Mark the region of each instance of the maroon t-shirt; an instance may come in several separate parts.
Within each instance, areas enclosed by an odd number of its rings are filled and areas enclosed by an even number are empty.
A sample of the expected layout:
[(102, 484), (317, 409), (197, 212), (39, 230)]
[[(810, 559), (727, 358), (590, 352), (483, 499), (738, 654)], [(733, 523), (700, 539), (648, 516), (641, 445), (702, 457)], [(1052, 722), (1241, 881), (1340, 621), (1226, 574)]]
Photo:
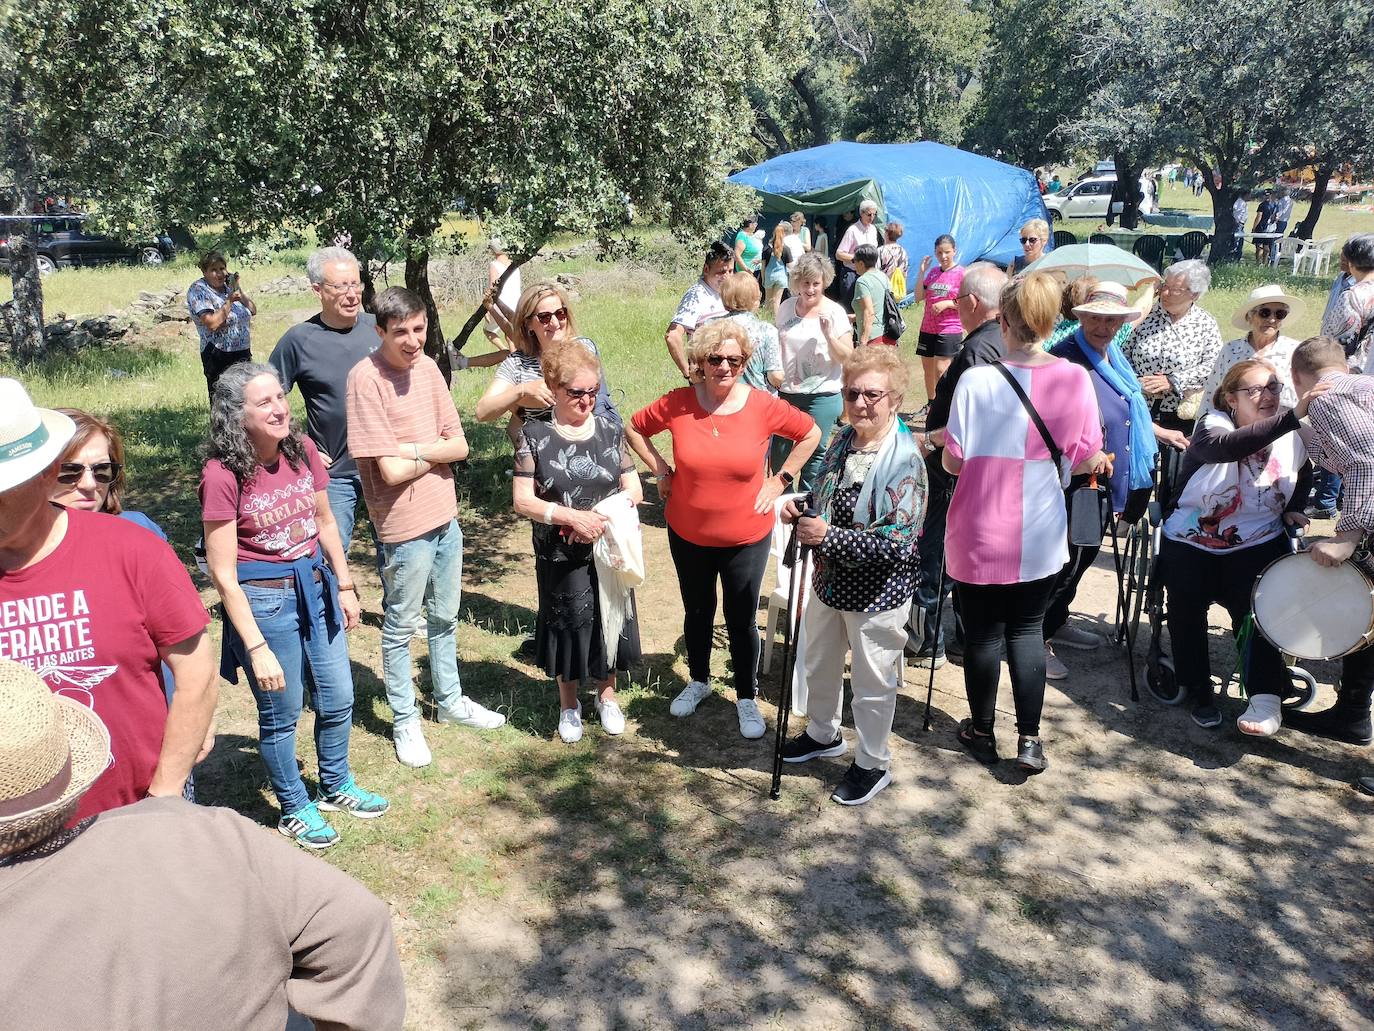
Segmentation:
[(314, 554), (318, 539), (315, 494), (328, 488), (328, 474), (314, 442), (304, 437), (305, 463), (295, 470), (283, 456), (259, 470), (240, 490), (233, 473), (215, 458), (204, 467), (199, 490), (203, 519), (208, 522), (237, 520), (239, 561), (292, 562), (303, 556)]
[(137, 801), (145, 795), (160, 757), (167, 711), (158, 651), (194, 637), (209, 624), (209, 616), (182, 563), (170, 547), (149, 530), (115, 516), (68, 509), (66, 535), (54, 551), (32, 567), (0, 574), (0, 658), (16, 661), (36, 671), (54, 691), (92, 707), (111, 733), (112, 763), (80, 801), (76, 819)]

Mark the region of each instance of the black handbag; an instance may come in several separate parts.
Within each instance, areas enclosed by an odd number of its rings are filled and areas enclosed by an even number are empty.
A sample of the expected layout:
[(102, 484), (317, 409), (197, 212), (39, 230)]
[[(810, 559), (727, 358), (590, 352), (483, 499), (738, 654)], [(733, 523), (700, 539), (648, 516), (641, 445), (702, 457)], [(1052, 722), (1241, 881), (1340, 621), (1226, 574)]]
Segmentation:
[[(1065, 494), (1069, 544), (1078, 547), (1100, 547), (1110, 517), (1110, 498), (1107, 490), (1098, 486), (1095, 473), (1083, 487), (1066, 489)], [(1027, 395), (1012, 373), (1000, 361), (993, 363), (1015, 392), (1048, 449), (1062, 482), (1063, 454)]]

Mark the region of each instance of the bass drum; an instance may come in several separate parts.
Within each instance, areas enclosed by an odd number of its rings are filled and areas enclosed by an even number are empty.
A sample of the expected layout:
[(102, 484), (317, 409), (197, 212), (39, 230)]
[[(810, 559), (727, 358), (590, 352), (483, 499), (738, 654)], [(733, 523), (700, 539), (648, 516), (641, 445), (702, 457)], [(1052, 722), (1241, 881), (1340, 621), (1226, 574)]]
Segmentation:
[(1336, 567), (1322, 566), (1305, 553), (1283, 556), (1268, 565), (1257, 580), (1252, 592), (1252, 608), (1256, 626), (1280, 652), (1306, 659), (1336, 659), (1374, 643), (1374, 582), (1350, 561)]

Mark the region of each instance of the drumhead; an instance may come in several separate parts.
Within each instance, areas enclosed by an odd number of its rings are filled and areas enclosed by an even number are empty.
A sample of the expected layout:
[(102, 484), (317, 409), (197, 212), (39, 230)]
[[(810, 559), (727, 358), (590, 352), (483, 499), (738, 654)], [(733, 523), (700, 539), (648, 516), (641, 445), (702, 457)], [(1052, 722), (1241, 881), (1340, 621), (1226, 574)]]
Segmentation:
[(1305, 553), (1280, 557), (1265, 568), (1256, 582), (1251, 598), (1256, 625), (1280, 651), (1306, 659), (1330, 659), (1344, 655), (1361, 645), (1374, 626), (1374, 590), (1364, 575), (1349, 562), (1336, 567), (1322, 566)]

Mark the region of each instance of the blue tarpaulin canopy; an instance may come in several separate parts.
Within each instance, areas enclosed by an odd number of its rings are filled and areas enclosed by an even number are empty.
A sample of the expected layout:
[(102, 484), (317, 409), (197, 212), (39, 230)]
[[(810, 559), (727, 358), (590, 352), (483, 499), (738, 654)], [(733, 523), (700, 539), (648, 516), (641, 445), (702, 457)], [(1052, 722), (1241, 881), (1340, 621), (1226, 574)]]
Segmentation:
[[(871, 198), (879, 204), (879, 222), (897, 220), (905, 226), (902, 241), (916, 266), (924, 255), (933, 253), (934, 238), (947, 232), (955, 237), (961, 265), (985, 258), (1004, 265), (1020, 254), (1019, 228), (1031, 218), (1049, 219), (1032, 172), (938, 143), (867, 144), (839, 142), (779, 156), (730, 176), (730, 181), (753, 188), (759, 193), (763, 215), (800, 211), (815, 215), (829, 215), (856, 208), (862, 199)], [(840, 240), (831, 239), (832, 253)]]

